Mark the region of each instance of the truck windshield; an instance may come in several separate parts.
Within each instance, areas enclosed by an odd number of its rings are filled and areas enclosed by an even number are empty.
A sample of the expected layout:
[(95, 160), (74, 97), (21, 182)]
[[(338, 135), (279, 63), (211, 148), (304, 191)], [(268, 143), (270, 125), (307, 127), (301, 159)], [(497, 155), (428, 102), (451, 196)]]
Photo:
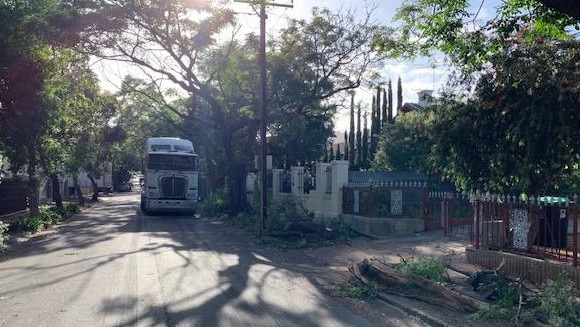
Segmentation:
[(147, 162), (147, 168), (154, 170), (166, 170), (197, 171), (197, 161), (195, 156), (172, 155), (166, 154), (149, 154)]

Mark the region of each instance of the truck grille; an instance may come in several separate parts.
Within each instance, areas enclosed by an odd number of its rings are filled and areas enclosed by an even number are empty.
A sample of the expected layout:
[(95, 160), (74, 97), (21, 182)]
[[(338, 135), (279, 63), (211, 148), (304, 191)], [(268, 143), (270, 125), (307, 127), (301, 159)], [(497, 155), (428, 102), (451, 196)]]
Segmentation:
[(170, 176), (160, 177), (160, 194), (162, 198), (171, 198), (175, 199), (180, 198), (185, 198), (185, 194), (187, 190), (187, 180), (182, 177)]

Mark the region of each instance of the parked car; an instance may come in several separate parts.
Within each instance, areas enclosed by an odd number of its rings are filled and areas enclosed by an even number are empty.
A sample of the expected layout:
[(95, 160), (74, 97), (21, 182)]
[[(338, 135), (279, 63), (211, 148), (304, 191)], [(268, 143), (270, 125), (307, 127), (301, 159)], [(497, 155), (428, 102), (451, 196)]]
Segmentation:
[(128, 192), (132, 191), (132, 183), (126, 182), (124, 183), (122, 183), (117, 186), (117, 191), (120, 192)]

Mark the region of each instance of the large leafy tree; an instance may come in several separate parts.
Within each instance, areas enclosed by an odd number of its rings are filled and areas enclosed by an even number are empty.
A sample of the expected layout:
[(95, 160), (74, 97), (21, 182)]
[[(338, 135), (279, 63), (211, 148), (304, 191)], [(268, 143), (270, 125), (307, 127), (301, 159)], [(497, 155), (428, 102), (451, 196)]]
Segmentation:
[[(565, 6), (557, 5), (561, 1), (509, 0), (500, 2), (492, 19), (485, 21), (480, 20), (484, 1), (470, 1), (414, 0), (406, 2), (398, 11), (394, 19), (402, 24), (397, 33), (389, 33), (375, 39), (375, 45), (384, 52), (394, 56), (414, 57), (419, 56), (431, 56), (440, 53), (448, 56), (452, 64), (461, 65), (464, 73), (469, 74), (480, 69), (488, 60), (489, 56), (501, 50), (501, 45), (485, 41), (491, 35), (505, 39), (525, 26), (529, 32), (530, 41), (538, 37), (549, 37), (568, 40), (570, 27), (579, 28), (578, 18), (573, 16), (573, 10), (565, 10)], [(579, 6), (575, 4), (568, 4), (569, 9)]]
[[(506, 40), (501, 51), (489, 57), (489, 62), (477, 80), (473, 82), (474, 92), (462, 101), (455, 95), (440, 107), (436, 127), (438, 158), (445, 173), (466, 189), (480, 187), (495, 191), (518, 190), (534, 193), (553, 192), (566, 185), (567, 176), (572, 175), (579, 162), (580, 148), (578, 127), (580, 116), (578, 112), (580, 91), (579, 87), (580, 75), (577, 66), (580, 55), (580, 46), (576, 40), (564, 41), (544, 39), (531, 43), (527, 42), (528, 31), (523, 30)], [(458, 79), (458, 83), (465, 86), (468, 80)]]
[[(75, 178), (82, 166), (76, 164), (80, 160), (71, 156), (80, 137), (85, 130), (93, 127), (88, 123), (94, 120), (90, 117), (99, 116), (102, 111), (93, 106), (92, 96), (98, 93), (98, 80), (88, 65), (88, 58), (69, 49), (52, 49), (44, 80), (44, 90), (45, 104), (48, 109), (45, 127), (40, 139), (39, 149), (40, 165), (44, 173), (51, 179), (53, 188), (53, 199), (58, 207), (62, 206), (59, 177), (74, 174)], [(83, 154), (82, 158), (88, 158), (90, 154)]]
[[(243, 190), (250, 154), (255, 153), (257, 122), (256, 54), (258, 49), (256, 39), (251, 37), (244, 42), (245, 49), (239, 49), (239, 44), (232, 42), (222, 47), (215, 42), (216, 36), (233, 22), (233, 15), (229, 11), (210, 6), (207, 2), (149, 1), (136, 5), (131, 1), (94, 1), (99, 6), (85, 17), (87, 43), (93, 47), (93, 53), (103, 57), (137, 64), (148, 72), (159, 88), (163, 80), (169, 80), (186, 92), (191, 114), (188, 118), (191, 126), (201, 133), (200, 139), (192, 138), (198, 148), (207, 150), (208, 167), (225, 167), (233, 214), (244, 208)], [(320, 156), (319, 139), (325, 139), (331, 130), (330, 120), (336, 107), (331, 101), (333, 97), (343, 91), (359, 86), (368, 67), (376, 60), (369, 45), (375, 29), (368, 21), (359, 24), (355, 23), (354, 14), (336, 15), (326, 11), (316, 11), (312, 21), (294, 21), (282, 34), (281, 41), (271, 45), (270, 56), (272, 78), (270, 82), (272, 92), (270, 108), (277, 108), (271, 116), (270, 134), (273, 142), (283, 148), (293, 142), (283, 144), (287, 139), (300, 140), (313, 134), (312, 142), (296, 150), (301, 150), (296, 157), (287, 158), (288, 162), (303, 161)], [(213, 142), (205, 142), (208, 136), (214, 138)], [(282, 124), (290, 119), (294, 120), (292, 124)], [(306, 133), (315, 129), (317, 133)], [(247, 51), (250, 47), (257, 51)], [(217, 143), (220, 151), (215, 151)]]
[(362, 20), (358, 20), (355, 12), (344, 10), (333, 12), (327, 9), (314, 8), (310, 20), (291, 20), (289, 26), (281, 31), (280, 36), (271, 42), (270, 60), (271, 78), (271, 106), (276, 109), (271, 113), (273, 123), (270, 127), (274, 154), (284, 159), (283, 164), (290, 165), (318, 160), (324, 153), (326, 141), (333, 134), (332, 118), (339, 107), (349, 100), (346, 95), (370, 79), (381, 60), (371, 46), (371, 42), (379, 31), (379, 27), (370, 22), (372, 8), (368, 9)]
[(433, 170), (430, 159), (432, 142), (430, 132), (430, 128), (433, 118), (433, 112), (419, 112), (413, 111), (403, 114), (399, 114), (395, 122), (384, 126), (379, 141), (378, 150), (372, 163), (373, 170), (400, 171), (406, 171), (431, 174)]
[(479, 15), (482, 2), (425, 0), (413, 0), (401, 7), (396, 17), (402, 24), (399, 34), (377, 39), (376, 43), (382, 50), (395, 56), (444, 54), (457, 69), (449, 84), (443, 103), (438, 108), (434, 131), (436, 165), (462, 189), (483, 188), (495, 191), (517, 190), (535, 193), (550, 191), (563, 186), (562, 180), (577, 164), (576, 155), (578, 148), (574, 141), (577, 115), (574, 111), (576, 90), (573, 86), (577, 80), (575, 65), (577, 46), (571, 33), (579, 25), (571, 10), (565, 10), (554, 1), (509, 0), (501, 2), (493, 19), (481, 22)]
[(0, 69), (0, 139), (3, 153), (7, 156), (14, 172), (26, 166), (29, 182), (31, 215), (38, 213), (38, 175), (37, 168), (41, 160), (41, 154), (47, 152), (43, 146), (46, 142), (46, 131), (53, 107), (47, 95), (46, 77), (49, 73), (52, 56), (52, 49), (67, 46), (69, 39), (59, 33), (71, 9), (64, 3), (56, 0), (48, 1), (13, 1), (5, 0), (0, 2)]

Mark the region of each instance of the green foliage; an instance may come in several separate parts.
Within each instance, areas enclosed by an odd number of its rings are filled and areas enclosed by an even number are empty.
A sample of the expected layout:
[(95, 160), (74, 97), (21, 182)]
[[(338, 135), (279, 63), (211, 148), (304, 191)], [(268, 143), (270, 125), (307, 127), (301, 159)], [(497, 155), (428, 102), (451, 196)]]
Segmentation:
[(371, 285), (364, 284), (362, 285), (354, 285), (347, 281), (339, 285), (339, 289), (341, 294), (346, 297), (360, 299), (367, 299), (372, 298), (377, 296), (377, 290)]
[(9, 239), (9, 233), (8, 235), (9, 225), (4, 222), (0, 220), (0, 253), (7, 249), (7, 243)]
[(64, 210), (67, 216), (68, 216), (79, 213), (80, 211), (80, 207), (77, 203), (71, 202), (68, 203), (64, 205)]
[(228, 217), (230, 211), (229, 207), (229, 203), (227, 195), (227, 192), (224, 188), (213, 193), (208, 197), (202, 200), (199, 206), (199, 212), (202, 217), (221, 219)]
[(495, 303), (482, 309), (470, 316), (470, 320), (477, 321), (497, 322), (506, 321), (513, 321), (518, 313), (517, 307), (519, 303), (519, 292), (517, 288), (513, 286), (503, 286), (498, 288), (498, 298)]
[(421, 173), (432, 173), (433, 169), (430, 160), (432, 141), (430, 135), (430, 130), (432, 122), (434, 118), (432, 112), (411, 112), (403, 114), (399, 114), (394, 124), (389, 124), (383, 127), (378, 146), (378, 150), (376, 154), (372, 165), (374, 170), (399, 171), (407, 171)]
[(559, 327), (568, 327), (580, 325), (580, 305), (577, 299), (580, 294), (576, 288), (574, 282), (563, 278), (558, 280), (548, 280), (539, 298), (539, 312), (548, 316), (549, 324), (550, 326)]
[(80, 211), (80, 207), (75, 203), (66, 203), (62, 209), (60, 209), (54, 206), (45, 207), (41, 207), (39, 214), (24, 217), (16, 220), (9, 225), (9, 232), (22, 232), (35, 233), (61, 222), (67, 219)]
[[(566, 327), (577, 326), (580, 322), (580, 305), (577, 300), (579, 293), (574, 284), (571, 280), (564, 278), (558, 278), (560, 279), (547, 281), (544, 288), (537, 293), (535, 292), (530, 296), (524, 293), (520, 294), (523, 291), (516, 285), (507, 285), (499, 288), (498, 293), (498, 298), (494, 303), (470, 316), (470, 319), (474, 321), (493, 322), (511, 322), (515, 325), (521, 325), (530, 324), (538, 318), (542, 321), (548, 321), (548, 326), (561, 327)], [(527, 299), (520, 307), (520, 296)]]
[(11, 225), (11, 229), (13, 228), (18, 231), (35, 233), (41, 231), (44, 226), (44, 221), (40, 215), (36, 215), (34, 216), (28, 216), (21, 219), (12, 224)]
[(394, 20), (402, 25), (395, 31), (389, 30), (375, 39), (374, 45), (381, 51), (393, 57), (406, 57), (429, 56), (440, 51), (448, 56), (454, 64), (461, 65), (467, 75), (479, 70), (489, 60), (489, 56), (503, 52), (502, 47), (496, 43), (500, 40), (505, 39), (525, 28), (532, 32), (527, 40), (530, 44), (541, 38), (555, 38), (561, 40), (570, 40), (571, 27), (579, 27), (578, 20), (544, 6), (537, 1), (519, 0), (511, 0), (503, 1), (495, 8), (497, 11), (491, 20), (481, 23), (481, 6), (485, 2), (429, 0), (412, 0), (404, 3), (398, 10)]
[(473, 95), (461, 100), (460, 93), (451, 94), (436, 106), (433, 128), (434, 149), (434, 162), (462, 190), (485, 189), (495, 192), (519, 191), (552, 193), (567, 187), (577, 165), (580, 148), (575, 140), (580, 137), (577, 127), (580, 120), (577, 110), (579, 103), (580, 88), (577, 83), (580, 79), (580, 74), (575, 67), (580, 55), (578, 41), (560, 42), (553, 40), (528, 44), (523, 41), (529, 31), (523, 31), (503, 44), (505, 51), (489, 58), (488, 66), (477, 80), (459, 78), (452, 81), (457, 85), (473, 85)]
[(292, 196), (282, 196), (272, 201), (267, 208), (267, 212), (270, 223), (270, 231), (282, 231), (288, 223), (302, 221), (306, 221), (310, 218), (308, 212), (299, 198)]
[(445, 279), (445, 274), (446, 268), (444, 263), (441, 259), (432, 257), (423, 257), (416, 259), (410, 259), (401, 257), (401, 262), (393, 267), (407, 275), (412, 275), (421, 277), (430, 280), (437, 282), (444, 282), (446, 278)]

